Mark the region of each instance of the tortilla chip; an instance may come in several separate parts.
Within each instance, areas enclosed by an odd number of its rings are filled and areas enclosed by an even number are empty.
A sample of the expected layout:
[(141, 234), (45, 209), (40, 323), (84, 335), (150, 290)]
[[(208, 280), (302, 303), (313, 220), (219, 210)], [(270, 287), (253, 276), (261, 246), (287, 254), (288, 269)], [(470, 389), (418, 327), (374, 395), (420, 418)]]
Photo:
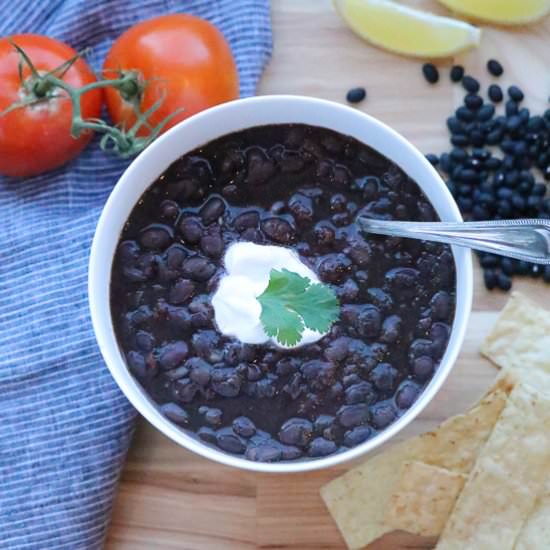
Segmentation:
[(388, 531), (388, 527), (384, 523), (385, 512), (394, 488), (399, 479), (402, 465), (407, 461), (418, 461), (459, 473), (468, 473), (472, 468), (480, 448), (485, 443), (506, 403), (507, 395), (513, 384), (508, 378), (501, 378), (492, 390), (473, 408), (465, 414), (452, 417), (440, 425), (435, 431), (429, 432), (401, 443), (376, 456), (329, 483), (320, 490), (326, 505), (337, 524), (349, 548), (358, 549), (370, 543)]
[[(500, 367), (514, 372), (520, 378), (546, 395), (550, 395), (550, 350), (548, 342), (550, 335), (550, 313), (519, 293), (514, 293), (499, 317), (494, 327), (482, 347), (482, 353)], [(547, 477), (545, 489), (523, 527), (516, 543), (517, 550), (533, 550), (541, 548), (550, 548), (550, 525), (548, 521), (550, 514), (550, 477)]]
[(402, 468), (400, 479), (391, 496), (388, 509), (386, 510), (385, 523), (389, 530), (402, 530), (421, 536), (436, 536), (441, 533), (459, 494), (462, 489), (467, 478), (465, 474), (453, 472), (420, 462), (406, 462)]
[(538, 499), (534, 509), (531, 512), (519, 535), (515, 545), (514, 550), (538, 550), (542, 548), (546, 549), (550, 548), (550, 478), (547, 478), (543, 492)]
[(495, 325), (481, 346), (481, 352), (498, 366), (503, 368), (516, 369), (529, 376), (530, 371), (539, 370), (550, 373), (550, 312), (540, 307), (535, 303), (520, 293), (514, 292), (499, 316)]
[(542, 491), (550, 459), (550, 398), (527, 385), (520, 383), (513, 390), (487, 442), (483, 447), (443, 531), (436, 550), (472, 550), (487, 549), (512, 550), (524, 523), (534, 506), (538, 496)]

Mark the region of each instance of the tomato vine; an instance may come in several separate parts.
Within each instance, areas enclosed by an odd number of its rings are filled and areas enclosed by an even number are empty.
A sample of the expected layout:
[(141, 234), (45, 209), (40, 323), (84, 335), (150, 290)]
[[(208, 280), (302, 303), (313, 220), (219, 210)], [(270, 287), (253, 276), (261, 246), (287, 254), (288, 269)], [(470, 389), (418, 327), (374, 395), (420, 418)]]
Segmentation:
[[(117, 71), (117, 78), (99, 80), (77, 88), (64, 81), (63, 76), (78, 59), (87, 53), (81, 52), (54, 69), (42, 74), (38, 71), (30, 58), (24, 50), (12, 40), (7, 39), (20, 56), (18, 67), (19, 77), (23, 91), (22, 98), (0, 113), (2, 116), (16, 109), (29, 107), (61, 97), (68, 97), (71, 103), (72, 112), (71, 135), (77, 140), (83, 132), (92, 131), (103, 135), (100, 141), (100, 146), (103, 150), (113, 152), (124, 159), (137, 154), (146, 148), (159, 135), (166, 124), (185, 109), (180, 108), (171, 113), (155, 126), (149, 124), (148, 119), (162, 104), (165, 98), (165, 93), (143, 113), (140, 109), (140, 101), (148, 81), (141, 81), (139, 73), (135, 70)], [(83, 119), (81, 109), (81, 97), (88, 92), (101, 88), (112, 88), (118, 91), (123, 99), (131, 104), (136, 117), (135, 123), (129, 128), (110, 125), (101, 118)], [(26, 64), (32, 75), (26, 80), (23, 76), (23, 69)], [(147, 136), (138, 136), (138, 131), (144, 127), (148, 130)]]

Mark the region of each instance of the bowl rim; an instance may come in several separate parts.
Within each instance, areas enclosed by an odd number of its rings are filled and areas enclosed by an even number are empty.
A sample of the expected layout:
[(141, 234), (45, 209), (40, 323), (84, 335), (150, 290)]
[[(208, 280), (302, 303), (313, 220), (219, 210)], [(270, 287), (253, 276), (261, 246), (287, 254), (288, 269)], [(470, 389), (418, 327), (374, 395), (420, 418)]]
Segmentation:
[[(266, 113), (286, 107), (326, 110), (349, 117), (354, 117), (393, 143), (414, 162), (430, 182), (438, 187), (450, 215), (442, 216), (446, 221), (462, 221), (462, 217), (454, 200), (438, 173), (421, 152), (405, 138), (381, 121), (359, 110), (328, 100), (296, 95), (269, 95), (235, 100), (211, 108), (194, 115), (176, 125), (156, 140), (128, 166), (114, 187), (104, 206), (96, 227), (89, 258), (88, 291), (90, 313), (96, 339), (104, 360), (118, 386), (136, 409), (155, 427), (177, 444), (215, 462), (245, 470), (266, 473), (297, 473), (331, 467), (357, 458), (383, 445), (414, 420), (438, 392), (454, 365), (463, 343), (473, 300), (473, 265), (470, 251), (456, 246), (451, 247), (455, 264), (457, 294), (461, 290), (462, 298), (456, 300), (455, 315), (448, 345), (437, 371), (411, 408), (376, 436), (348, 450), (321, 458), (309, 458), (292, 461), (271, 463), (256, 462), (218, 450), (189, 435), (160, 413), (156, 404), (152, 401), (129, 371), (119, 349), (112, 325), (109, 299), (103, 300), (98, 297), (110, 292), (104, 281), (105, 260), (102, 249), (106, 240), (115, 246), (120, 234), (113, 235), (110, 227), (117, 205), (124, 197), (124, 191), (131, 186), (147, 163), (151, 163), (157, 153), (172, 147), (176, 137), (203, 124), (212, 124), (213, 120), (233, 111), (259, 107)], [(276, 123), (267, 121), (262, 122), (244, 123), (241, 129)], [(139, 193), (131, 209), (145, 190), (153, 183), (150, 179)], [(187, 148), (175, 154), (174, 160), (193, 149)], [(219, 137), (239, 130), (231, 129), (215, 134)], [(107, 278), (109, 282), (113, 259), (110, 255)], [(168, 167), (166, 163), (157, 172), (157, 176)], [(423, 182), (417, 181), (422, 190), (427, 192)], [(394, 163), (400, 165), (394, 158), (382, 152)], [(317, 126), (331, 128), (320, 122)], [(120, 229), (126, 220), (119, 221)], [(196, 143), (194, 149), (204, 143)], [(333, 129), (342, 134), (346, 131)], [(440, 217), (441, 212), (434, 206)]]

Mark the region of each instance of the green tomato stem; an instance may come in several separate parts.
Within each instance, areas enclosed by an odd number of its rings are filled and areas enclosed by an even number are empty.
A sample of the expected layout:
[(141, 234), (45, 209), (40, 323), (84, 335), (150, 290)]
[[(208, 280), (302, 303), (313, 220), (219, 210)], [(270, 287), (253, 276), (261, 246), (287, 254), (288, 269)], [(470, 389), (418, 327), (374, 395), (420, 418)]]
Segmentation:
[[(23, 49), (10, 40), (12, 45), (21, 56), (18, 68), (20, 81), (28, 96), (18, 102), (13, 104), (0, 114), (2, 116), (18, 108), (31, 107), (35, 104), (61, 97), (56, 91), (63, 90), (71, 103), (72, 113), (71, 135), (77, 140), (83, 132), (90, 131), (104, 134), (99, 144), (103, 150), (113, 152), (124, 158), (136, 155), (148, 146), (160, 133), (165, 125), (184, 110), (179, 109), (167, 116), (157, 126), (152, 127), (148, 120), (151, 115), (159, 109), (165, 98), (165, 93), (148, 109), (143, 113), (138, 110), (146, 83), (140, 83), (139, 74), (135, 71), (118, 72), (120, 78), (99, 80), (78, 88), (73, 87), (62, 79), (65, 74), (71, 67), (85, 52), (79, 53), (56, 68), (45, 74), (40, 74), (29, 57)], [(105, 88), (113, 88), (118, 90), (124, 100), (132, 103), (137, 121), (128, 129), (111, 126), (101, 119), (86, 120), (82, 118), (81, 97), (90, 91)], [(28, 66), (31, 72), (31, 78), (23, 80), (23, 64)], [(143, 126), (149, 130), (149, 135), (145, 137), (137, 137), (138, 132)]]

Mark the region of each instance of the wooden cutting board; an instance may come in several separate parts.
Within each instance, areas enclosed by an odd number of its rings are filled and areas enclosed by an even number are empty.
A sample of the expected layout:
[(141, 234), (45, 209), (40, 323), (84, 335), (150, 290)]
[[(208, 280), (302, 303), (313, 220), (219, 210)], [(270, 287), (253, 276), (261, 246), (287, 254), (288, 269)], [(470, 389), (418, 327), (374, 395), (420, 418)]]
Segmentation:
[[(260, 475), (242, 472), (215, 464), (186, 452), (141, 420), (122, 478), (106, 546), (107, 550), (150, 550), (187, 549), (244, 550), (258, 548), (314, 550), (346, 548), (319, 495), (319, 487), (353, 465), (314, 473), (295, 475)], [(439, 153), (447, 149), (446, 117), (462, 96), (461, 89), (450, 84), (447, 73), (452, 61), (440, 64), (442, 76), (439, 85), (431, 86), (422, 79), (419, 61), (400, 57), (375, 49), (354, 36), (335, 13), (330, 0), (273, 0), (274, 54), (258, 91), (262, 94), (291, 93), (343, 101), (347, 90), (355, 86), (366, 86), (369, 98), (360, 107), (390, 125), (407, 137), (422, 151)], [(520, 84), (528, 98), (527, 105), (535, 111), (547, 108), (550, 91), (550, 17), (537, 25), (513, 30), (485, 28), (481, 48), (458, 58), (471, 74), (482, 79), (484, 86), (490, 81), (485, 69), (486, 60), (496, 56), (506, 69), (500, 84)], [(478, 355), (479, 345), (508, 297), (500, 292), (489, 293), (483, 288), (480, 272), (476, 270), (474, 309), (464, 347), (455, 368), (439, 394), (415, 422), (399, 435), (399, 440), (426, 430), (449, 416), (464, 410), (488, 387), (495, 374), (495, 369)], [(528, 279), (514, 282), (514, 286), (550, 309), (550, 286)], [(378, 549), (431, 548), (430, 544), (406, 535), (394, 535), (371, 546)], [(440, 13), (446, 12), (430, 0), (421, 0), (413, 3)]]

